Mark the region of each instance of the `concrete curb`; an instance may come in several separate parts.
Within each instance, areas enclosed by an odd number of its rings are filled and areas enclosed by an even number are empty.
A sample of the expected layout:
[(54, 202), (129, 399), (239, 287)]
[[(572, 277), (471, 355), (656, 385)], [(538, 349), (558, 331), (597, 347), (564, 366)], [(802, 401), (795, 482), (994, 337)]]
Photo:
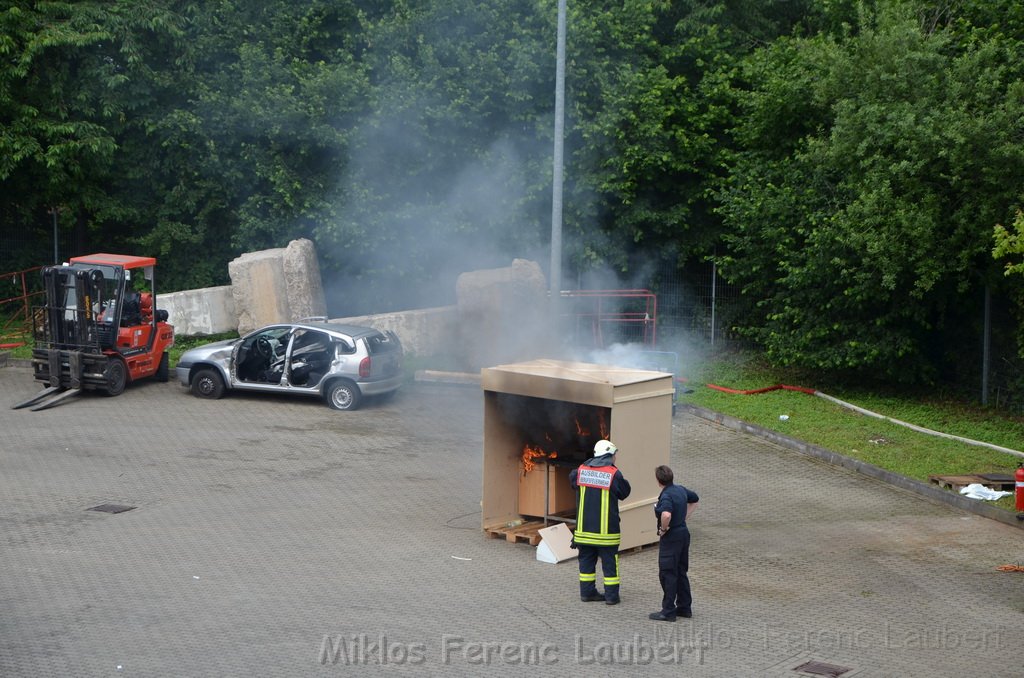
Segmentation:
[(431, 370), (417, 370), (414, 375), (414, 381), (421, 382), (442, 383), (449, 384), (473, 386), (479, 387), (481, 382), (480, 373), (450, 372)]
[(1015, 513), (982, 503), (926, 483), (891, 472), (866, 462), (860, 461), (835, 452), (720, 413), (690, 404), (680, 403), (678, 407), (693, 415), (716, 423), (730, 429), (756, 436), (797, 452), (835, 465), (843, 467), (934, 500), (980, 516), (996, 520), (1005, 524), (1024, 529), (1024, 520), (1020, 520)]
[(30, 359), (25, 359), (11, 358), (9, 353), (5, 352), (0, 353), (0, 368), (9, 367), (25, 367), (30, 368), (32, 367), (32, 363)]

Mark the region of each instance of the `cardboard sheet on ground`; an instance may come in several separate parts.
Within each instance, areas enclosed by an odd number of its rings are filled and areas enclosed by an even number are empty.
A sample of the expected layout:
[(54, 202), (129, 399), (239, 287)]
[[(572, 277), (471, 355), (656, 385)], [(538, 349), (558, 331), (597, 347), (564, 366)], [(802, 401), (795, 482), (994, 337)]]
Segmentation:
[(538, 530), (541, 540), (540, 544), (536, 547), (536, 558), (540, 561), (550, 563), (556, 563), (578, 557), (578, 551), (569, 547), (572, 540), (572, 533), (564, 523), (559, 523), (552, 526)]

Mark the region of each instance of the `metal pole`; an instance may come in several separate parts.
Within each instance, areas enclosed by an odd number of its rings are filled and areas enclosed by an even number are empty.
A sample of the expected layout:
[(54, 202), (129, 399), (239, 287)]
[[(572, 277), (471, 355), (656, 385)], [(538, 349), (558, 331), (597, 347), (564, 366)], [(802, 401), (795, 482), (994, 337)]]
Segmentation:
[(712, 264), (711, 297), (711, 328), (710, 343), (712, 347), (714, 347), (715, 341), (715, 322), (716, 300), (716, 289), (717, 267), (716, 263), (713, 259)]
[(58, 247), (58, 217), (59, 209), (57, 206), (50, 208), (49, 212), (53, 218), (53, 236), (54, 258), (54, 265), (59, 265), (60, 263)]
[(551, 241), (551, 256), (549, 288), (552, 317), (557, 320), (559, 315), (562, 269), (562, 208), (564, 112), (565, 60), (566, 22), (566, 0), (559, 0), (558, 9), (556, 59), (556, 80), (554, 134)]
[(983, 342), (982, 371), (982, 384), (981, 401), (982, 405), (988, 405), (989, 387), (990, 355), (991, 333), (991, 301), (990, 288), (987, 284), (984, 291)]

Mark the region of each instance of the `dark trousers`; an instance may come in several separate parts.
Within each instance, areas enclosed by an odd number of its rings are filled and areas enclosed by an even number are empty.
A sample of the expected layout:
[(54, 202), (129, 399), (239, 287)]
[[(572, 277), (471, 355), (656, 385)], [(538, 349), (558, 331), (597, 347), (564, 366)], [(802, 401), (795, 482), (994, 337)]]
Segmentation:
[(659, 578), (663, 591), (662, 612), (666, 614), (679, 614), (691, 612), (692, 600), (688, 575), (688, 553), (690, 542), (690, 534), (685, 526), (671, 529), (659, 542)]
[(597, 593), (596, 584), (596, 566), (599, 556), (601, 561), (604, 580), (604, 595), (606, 600), (618, 600), (619, 595), (618, 546), (597, 546), (581, 544), (577, 544), (579, 566), (580, 594), (585, 597)]

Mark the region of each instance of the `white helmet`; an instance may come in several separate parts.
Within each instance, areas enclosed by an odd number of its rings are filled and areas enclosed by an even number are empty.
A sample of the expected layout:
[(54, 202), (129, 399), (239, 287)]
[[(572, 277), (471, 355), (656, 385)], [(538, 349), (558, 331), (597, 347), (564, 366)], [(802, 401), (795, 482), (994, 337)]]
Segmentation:
[(596, 457), (614, 454), (617, 452), (617, 447), (610, 440), (600, 440), (595, 444), (594, 451)]

